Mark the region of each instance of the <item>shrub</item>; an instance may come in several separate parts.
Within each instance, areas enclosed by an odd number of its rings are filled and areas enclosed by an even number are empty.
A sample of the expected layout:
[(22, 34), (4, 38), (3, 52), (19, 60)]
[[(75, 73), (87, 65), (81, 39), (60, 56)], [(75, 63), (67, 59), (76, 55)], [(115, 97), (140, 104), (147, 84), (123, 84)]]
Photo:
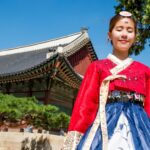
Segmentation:
[(39, 104), (35, 97), (19, 98), (15, 97), (12, 95), (5, 95), (1, 93), (0, 94), (0, 124), (2, 125), (4, 122), (17, 123), (23, 120), (28, 124), (32, 125), (37, 128), (42, 128), (46, 130), (58, 130), (62, 129), (66, 130), (68, 126), (69, 120), (70, 119), (68, 115), (65, 113), (60, 111), (58, 107), (50, 105), (47, 105)]

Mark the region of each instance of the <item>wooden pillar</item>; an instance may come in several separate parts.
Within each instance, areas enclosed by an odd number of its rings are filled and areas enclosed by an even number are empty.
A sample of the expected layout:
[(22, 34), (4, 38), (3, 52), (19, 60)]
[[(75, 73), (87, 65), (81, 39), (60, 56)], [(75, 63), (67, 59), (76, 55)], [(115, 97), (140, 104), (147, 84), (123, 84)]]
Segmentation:
[(47, 104), (49, 104), (50, 96), (52, 87), (57, 73), (59, 67), (61, 63), (61, 61), (60, 59), (59, 61), (60, 57), (55, 63), (53, 67), (53, 71), (51, 76), (50, 74), (47, 79), (47, 90), (46, 90), (44, 103)]
[(49, 104), (50, 97), (51, 91), (52, 86), (54, 81), (53, 80), (52, 78), (48, 77), (47, 80), (47, 89), (45, 93), (45, 97), (44, 104)]
[(29, 80), (28, 83), (28, 88), (29, 90), (28, 97), (32, 97), (32, 90), (34, 85), (34, 81), (33, 80)]

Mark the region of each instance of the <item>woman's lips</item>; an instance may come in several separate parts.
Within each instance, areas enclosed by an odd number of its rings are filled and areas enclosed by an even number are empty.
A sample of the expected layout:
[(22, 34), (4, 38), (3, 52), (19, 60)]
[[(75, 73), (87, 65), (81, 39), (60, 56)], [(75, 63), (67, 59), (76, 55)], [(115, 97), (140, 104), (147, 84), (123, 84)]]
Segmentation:
[(125, 44), (129, 42), (126, 40), (119, 40), (119, 42), (122, 42), (120, 43)]

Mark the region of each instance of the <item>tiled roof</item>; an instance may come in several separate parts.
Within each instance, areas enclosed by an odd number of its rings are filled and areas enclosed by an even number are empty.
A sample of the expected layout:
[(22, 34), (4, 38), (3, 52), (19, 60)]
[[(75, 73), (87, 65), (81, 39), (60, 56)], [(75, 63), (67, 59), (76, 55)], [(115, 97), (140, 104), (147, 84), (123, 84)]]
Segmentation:
[[(77, 33), (66, 36), (60, 38), (54, 39), (48, 41), (30, 45), (22, 47), (15, 48), (13, 49), (9, 49), (4, 51), (0, 51), (0, 76), (5, 76), (17, 73), (24, 72), (25, 70), (29, 70), (41, 64), (47, 60), (51, 58), (55, 55), (59, 53), (61, 53), (66, 57), (73, 54), (74, 53), (87, 43), (90, 41), (87, 31), (82, 31)], [(96, 54), (93, 53), (92, 55), (94, 54), (94, 58)]]
[(32, 68), (37, 65), (38, 65), (47, 59), (47, 56), (52, 57), (56, 52), (57, 47), (61, 46), (62, 47), (67, 45), (71, 42), (73, 41), (80, 36), (81, 36), (82, 33), (80, 32), (73, 34), (59, 38), (50, 40), (48, 41), (30, 45), (28, 46), (20, 47), (12, 49), (5, 50), (0, 52), (0, 75), (9, 74), (22, 71), (27, 69)]
[(31, 68), (41, 63), (46, 60), (46, 54), (50, 51), (47, 49), (43, 49), (38, 51), (33, 51), (21, 53), (14, 54), (2, 56), (0, 56), (0, 72), (1, 76), (3, 74), (7, 74), (11, 73), (18, 72), (25, 70), (29, 68)]

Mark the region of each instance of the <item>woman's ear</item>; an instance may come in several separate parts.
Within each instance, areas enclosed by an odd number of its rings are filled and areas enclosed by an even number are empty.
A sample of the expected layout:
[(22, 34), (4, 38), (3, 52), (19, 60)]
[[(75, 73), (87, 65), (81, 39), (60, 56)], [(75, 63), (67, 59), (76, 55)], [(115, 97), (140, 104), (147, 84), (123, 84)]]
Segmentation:
[(107, 33), (108, 37), (108, 41), (111, 41), (111, 33), (109, 32)]
[(108, 41), (111, 41), (111, 34), (112, 33), (108, 32)]

